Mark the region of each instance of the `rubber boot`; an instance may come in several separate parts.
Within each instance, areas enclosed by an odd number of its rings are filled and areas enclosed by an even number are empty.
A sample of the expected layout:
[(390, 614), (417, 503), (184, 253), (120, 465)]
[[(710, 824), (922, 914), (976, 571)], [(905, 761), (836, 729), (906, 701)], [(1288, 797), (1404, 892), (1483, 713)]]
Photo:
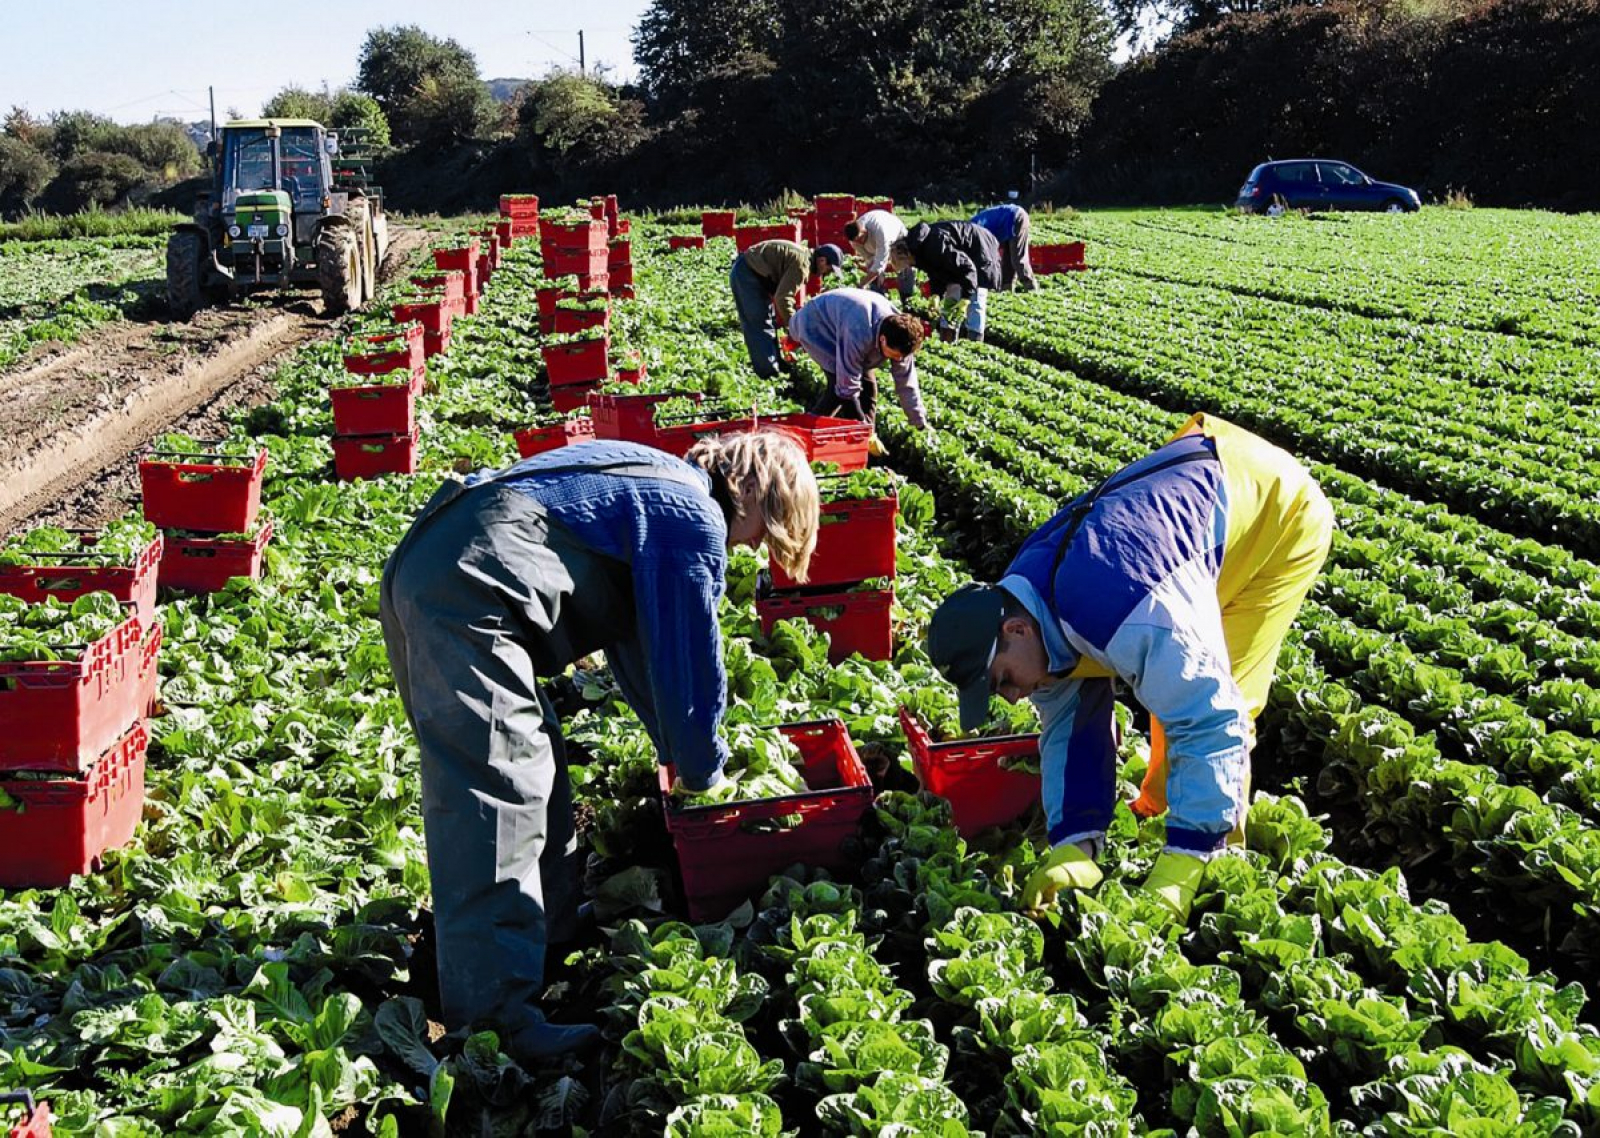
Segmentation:
[(535, 1064), (565, 1055), (583, 1056), (598, 1050), (602, 1042), (602, 1035), (599, 1028), (590, 1024), (561, 1025), (542, 1023), (524, 1028), (505, 1045), (505, 1052), (520, 1063)]

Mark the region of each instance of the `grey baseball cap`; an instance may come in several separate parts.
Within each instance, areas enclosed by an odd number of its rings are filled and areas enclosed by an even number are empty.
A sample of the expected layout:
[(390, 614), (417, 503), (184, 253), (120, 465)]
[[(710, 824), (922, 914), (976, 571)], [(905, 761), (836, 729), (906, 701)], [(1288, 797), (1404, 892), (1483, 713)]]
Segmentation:
[(963, 732), (973, 731), (987, 721), (990, 697), (989, 668), (994, 658), (1007, 594), (997, 585), (970, 583), (948, 596), (934, 612), (928, 627), (927, 648), (931, 660), (945, 678), (957, 687), (959, 695), (960, 725)]

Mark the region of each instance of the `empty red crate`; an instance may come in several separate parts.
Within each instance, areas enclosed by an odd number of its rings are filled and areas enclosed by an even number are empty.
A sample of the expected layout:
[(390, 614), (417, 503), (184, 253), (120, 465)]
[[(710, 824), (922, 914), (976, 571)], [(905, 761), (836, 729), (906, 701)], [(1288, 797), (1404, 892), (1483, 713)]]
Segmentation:
[(550, 403), (555, 412), (566, 413), (582, 409), (590, 404), (601, 385), (598, 381), (584, 384), (573, 384), (550, 388), (548, 394)]
[(520, 458), (526, 458), (576, 442), (593, 440), (595, 436), (593, 420), (588, 418), (575, 418), (548, 425), (525, 428), (515, 432), (514, 437)]
[(233, 539), (170, 536), (161, 566), (161, 584), (163, 588), (194, 592), (220, 592), (233, 577), (260, 579), (264, 560), (264, 551), (272, 536), (273, 524), (269, 521), (262, 525), (253, 537)]
[(702, 210), (702, 233), (705, 238), (734, 237), (737, 218), (737, 213), (733, 210)]
[(394, 332), (353, 336), (347, 343), (348, 348), (343, 357), (345, 369), (353, 374), (382, 375), (398, 371), (420, 372), (423, 367), (423, 325), (411, 323)]
[(384, 436), (370, 435), (348, 437), (336, 436), (332, 439), (336, 477), (342, 482), (362, 478), (368, 479), (390, 474), (408, 474), (416, 472), (419, 428), (410, 432)]
[(164, 457), (157, 451), (139, 462), (144, 518), (161, 528), (208, 532), (243, 532), (253, 524), (259, 512), (262, 483), (268, 455), (263, 447), (252, 461), (217, 455)]
[[(849, 584), (869, 579), (895, 575), (897, 498), (892, 497), (828, 502), (821, 506), (816, 547), (810, 560), (807, 587)], [(770, 564), (774, 588), (791, 589), (800, 585), (773, 560)]]
[(552, 323), (553, 331), (558, 334), (567, 334), (579, 332), (598, 327), (610, 328), (610, 308), (586, 309), (569, 308), (558, 306), (555, 311)]
[(1086, 268), (1085, 259), (1085, 246), (1083, 242), (1033, 244), (1029, 252), (1029, 262), (1036, 272), (1051, 273), (1066, 271), (1078, 271)]
[(772, 875), (795, 863), (833, 870), (847, 869), (852, 861), (851, 843), (874, 795), (869, 778), (843, 724), (837, 719), (782, 725), (780, 729), (798, 747), (808, 791), (783, 797), (694, 807), (679, 807), (669, 794), (676, 770), (669, 764), (660, 767), (660, 784), (666, 804), (665, 824), (673, 839), (691, 919), (705, 921), (720, 919), (746, 899), (762, 891)]
[(829, 593), (772, 593), (757, 597), (756, 608), (764, 634), (769, 634), (778, 620), (804, 617), (815, 628), (830, 635), (830, 662), (838, 663), (857, 651), (868, 660), (888, 660), (892, 655), (891, 609), (893, 601), (893, 589)]
[(106, 850), (126, 844), (133, 836), (142, 815), (148, 731), (142, 719), (132, 724), (97, 755), (93, 764), (81, 778), (0, 781), (0, 789), (21, 804), (21, 810), (0, 810), (0, 888), (61, 888), (74, 876), (97, 869)]
[(579, 252), (566, 252), (550, 251), (544, 255), (544, 270), (547, 277), (556, 277), (573, 274), (581, 277), (606, 274), (608, 270), (608, 262), (606, 250), (603, 245), (599, 249)]
[(422, 374), (416, 371), (403, 383), (330, 388), (335, 431), (338, 435), (390, 434), (410, 433), (415, 427), (415, 402), (422, 389)]
[(112, 745), (143, 712), (140, 672), (144, 642), (141, 622), (130, 609), (128, 619), (82, 650), (81, 656), (69, 661), (0, 662), (0, 769), (76, 772)]
[(141, 621), (149, 623), (155, 616), (157, 577), (163, 546), (162, 534), (158, 533), (151, 543), (136, 559), (133, 565), (110, 564), (106, 555), (94, 553), (92, 535), (86, 532), (84, 552), (77, 554), (53, 554), (49, 555), (68, 564), (0, 566), (0, 593), (16, 596), (35, 604), (50, 596), (66, 602), (91, 591), (108, 591), (119, 601), (132, 604)]
[(529, 194), (506, 194), (499, 197), (499, 211), (503, 217), (537, 217), (539, 210), (539, 199), (537, 195)]
[(779, 223), (741, 225), (736, 227), (734, 233), (737, 249), (742, 252), (755, 244), (770, 240), (801, 241), (801, 227), (799, 222), (791, 220)]
[(964, 838), (988, 827), (1010, 824), (1040, 800), (1041, 782), (1039, 775), (1006, 769), (1001, 762), (1012, 759), (1030, 759), (1037, 763), (1039, 755), (1039, 736), (1035, 734), (972, 739), (935, 743), (915, 716), (902, 707), (899, 716), (918, 777), (924, 789), (950, 801), (955, 825)]
[(706, 239), (704, 235), (670, 235), (668, 241), (670, 250), (697, 249), (705, 248)]
[(609, 375), (608, 351), (609, 337), (540, 347), (546, 367), (549, 383), (553, 386), (604, 381)]

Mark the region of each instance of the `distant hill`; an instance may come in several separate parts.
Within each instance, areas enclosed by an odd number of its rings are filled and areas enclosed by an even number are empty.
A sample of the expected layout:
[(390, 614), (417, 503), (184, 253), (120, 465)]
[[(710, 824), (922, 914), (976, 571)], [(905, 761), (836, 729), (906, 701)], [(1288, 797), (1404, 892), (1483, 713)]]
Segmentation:
[(518, 88), (531, 81), (523, 78), (495, 78), (485, 80), (492, 95), (497, 101), (504, 102), (509, 101)]

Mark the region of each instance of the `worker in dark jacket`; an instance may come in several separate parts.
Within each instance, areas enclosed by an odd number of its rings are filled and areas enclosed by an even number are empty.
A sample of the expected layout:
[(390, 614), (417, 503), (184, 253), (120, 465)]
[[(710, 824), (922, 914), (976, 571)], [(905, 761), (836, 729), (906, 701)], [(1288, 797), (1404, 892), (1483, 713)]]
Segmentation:
[(1000, 244), (1002, 259), (1001, 291), (1033, 291), (1039, 287), (1029, 259), (1031, 220), (1027, 211), (1019, 205), (1009, 202), (993, 206), (980, 211), (972, 218), (972, 222), (988, 230)]
[(796, 299), (810, 276), (822, 276), (843, 266), (844, 253), (837, 245), (825, 245), (812, 252), (796, 241), (770, 240), (754, 244), (734, 258), (729, 277), (741, 329), (754, 371), (763, 379), (775, 378), (782, 368), (777, 330), (787, 328), (796, 306)]
[(1000, 286), (1002, 276), (1000, 247), (991, 232), (970, 222), (944, 221), (918, 224), (910, 229), (906, 237), (894, 243), (892, 254), (893, 267), (898, 271), (909, 265), (927, 274), (933, 295), (940, 298), (944, 307), (940, 327), (942, 339), (953, 339), (963, 332), (968, 337), (982, 342), (985, 329), (986, 291)]
[(538, 1010), (548, 944), (572, 939), (580, 882), (571, 794), (559, 721), (540, 681), (601, 649), (619, 688), (685, 790), (711, 793), (724, 784), (725, 743), (719, 733), (727, 692), (717, 611), (725, 586), (728, 547), (764, 543), (780, 565), (803, 581), (818, 528), (818, 488), (801, 447), (781, 432), (755, 432), (704, 439), (683, 460), (641, 444), (606, 441), (577, 444), (441, 487), (391, 555), (381, 578), (380, 615), (394, 678), (420, 749), (421, 799), (433, 904), (442, 1019), (450, 1030), (492, 1023), (506, 1052), (524, 1063), (593, 1047), (600, 1037), (592, 1025), (549, 1025)]

